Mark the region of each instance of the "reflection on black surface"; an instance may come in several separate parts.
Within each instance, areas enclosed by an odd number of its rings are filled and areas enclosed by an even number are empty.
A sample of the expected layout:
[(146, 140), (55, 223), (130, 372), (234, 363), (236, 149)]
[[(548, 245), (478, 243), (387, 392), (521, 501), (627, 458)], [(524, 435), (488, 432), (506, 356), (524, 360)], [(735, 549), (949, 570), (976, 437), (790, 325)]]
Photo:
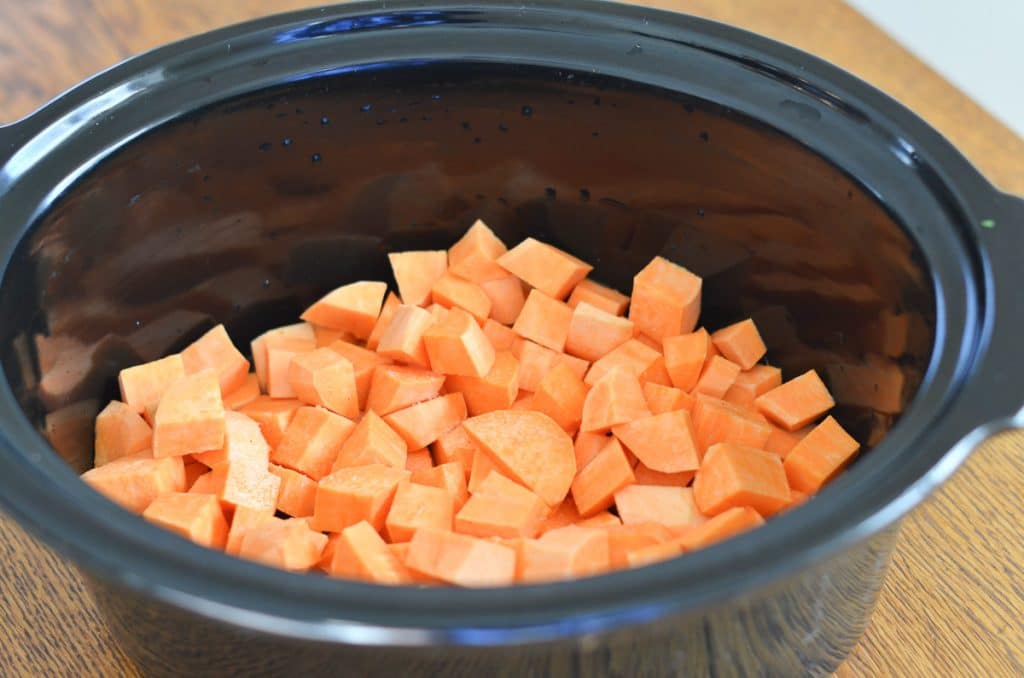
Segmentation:
[[(632, 274), (655, 254), (664, 254), (705, 277), (704, 323), (713, 328), (751, 314), (760, 324), (773, 360), (791, 376), (810, 367), (818, 369), (839, 398), (839, 417), (864, 443), (877, 443), (916, 389), (931, 347), (934, 311), (929, 282), (906, 236), (881, 207), (842, 174), (802, 147), (737, 115), (691, 100), (581, 75), (569, 82), (545, 71), (497, 66), (345, 74), (330, 82), (310, 81), (212, 109), (149, 134), (94, 170), (53, 207), (25, 241), (0, 295), (5, 370), (26, 408), (41, 424), (78, 404), (114, 397), (118, 368), (178, 349), (219, 320), (242, 342), (269, 326), (292, 320), (305, 305), (330, 287), (358, 278), (390, 278), (385, 255), (389, 249), (446, 247), (479, 216), (510, 243), (529, 235), (550, 241), (595, 264), (595, 277), (628, 292)], [(50, 437), (64, 457), (81, 469), (80, 448)]]

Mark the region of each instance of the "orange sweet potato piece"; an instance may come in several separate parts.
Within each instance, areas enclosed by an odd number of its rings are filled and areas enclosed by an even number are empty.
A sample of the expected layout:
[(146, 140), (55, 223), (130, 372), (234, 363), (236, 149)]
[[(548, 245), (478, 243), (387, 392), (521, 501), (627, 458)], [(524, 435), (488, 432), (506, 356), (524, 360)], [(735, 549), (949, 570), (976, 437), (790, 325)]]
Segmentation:
[(576, 463), (578, 473), (597, 456), (611, 439), (609, 435), (602, 433), (588, 432), (580, 431), (576, 436), (574, 442), (574, 452)]
[(723, 399), (739, 406), (754, 409), (754, 402), (757, 397), (782, 384), (780, 368), (763, 365), (754, 365), (753, 367), (740, 373), (725, 395)]
[(348, 418), (353, 418), (359, 415), (359, 406), (354, 367), (349, 360), (329, 348), (325, 347), (296, 356), (291, 360), (288, 372), (288, 379), (296, 398), (307, 405), (317, 405)]
[(723, 398), (726, 393), (733, 384), (741, 371), (739, 366), (720, 356), (712, 356), (706, 362), (696, 385), (693, 390), (695, 394), (702, 393), (719, 399)]
[(790, 432), (771, 424), (771, 432), (761, 449), (777, 454), (780, 458), (784, 459), (796, 444), (800, 442), (810, 431), (813, 427), (809, 426), (794, 432)]
[(385, 521), (385, 529), (389, 542), (405, 542), (411, 540), (416, 530), (425, 527), (431, 527), (444, 530), (451, 530), (454, 510), (453, 499), (444, 489), (404, 481), (399, 483)]
[(693, 497), (700, 511), (707, 516), (715, 515), (735, 506), (750, 506), (766, 517), (772, 515), (790, 503), (790, 492), (782, 462), (777, 455), (753, 448), (725, 443), (715, 445), (708, 449), (693, 484)]
[(327, 328), (342, 330), (349, 333), (362, 340), (368, 339), (380, 314), (387, 287), (386, 283), (374, 281), (359, 281), (339, 287), (330, 292), (312, 305), (301, 315), (302, 320)]
[(383, 355), (346, 341), (337, 341), (327, 347), (348, 360), (353, 366), (360, 410), (365, 409), (369, 392), (376, 367), (383, 364), (391, 364), (391, 359)]
[(155, 498), (142, 514), (145, 519), (196, 543), (209, 548), (224, 549), (229, 526), (215, 496), (180, 492), (163, 494)]
[(766, 392), (755, 400), (755, 404), (759, 411), (773, 422), (789, 431), (794, 431), (807, 425), (832, 408), (835, 403), (821, 379), (814, 370), (809, 370), (800, 376)]
[(408, 450), (405, 441), (380, 417), (373, 410), (368, 410), (345, 440), (333, 463), (332, 471), (345, 467), (363, 466), (370, 464), (382, 464), (399, 469), (406, 468)]
[(268, 348), (274, 345), (287, 344), (303, 346), (300, 352), (311, 350), (317, 347), (315, 332), (312, 325), (304, 322), (272, 329), (255, 338), (251, 343), (251, 351), (254, 369), (258, 379), (261, 390), (266, 392), (268, 387)]
[(657, 485), (683, 487), (689, 485), (697, 471), (687, 471), (675, 473), (664, 473), (652, 470), (640, 462), (633, 468), (636, 483), (642, 485)]
[(589, 364), (582, 359), (559, 353), (528, 340), (523, 340), (513, 347), (513, 353), (519, 361), (519, 386), (520, 390), (535, 392), (544, 376), (554, 368), (557, 364), (564, 363), (580, 376), (586, 375)]
[(664, 526), (657, 523), (641, 523), (637, 524), (612, 526), (605, 528), (609, 543), (609, 554), (610, 566), (614, 568), (630, 567), (628, 554), (643, 548), (671, 541), (674, 537), (671, 531)]
[(225, 549), (226, 553), (237, 556), (240, 550), (243, 538), (250, 527), (273, 517), (272, 513), (261, 510), (251, 509), (240, 505), (235, 510), (231, 518), (229, 531), (227, 537)]
[(495, 351), (474, 318), (460, 308), (454, 308), (444, 318), (427, 329), (422, 336), (432, 370), (440, 374), (479, 377), (486, 375), (491, 369), (495, 361)]
[(466, 232), (461, 239), (448, 250), (449, 267), (452, 273), (470, 281), (480, 283), (509, 276), (508, 272), (496, 263), (496, 259), (506, 252), (507, 248), (504, 244), (483, 221), (478, 219)]
[(452, 375), (447, 378), (446, 385), (449, 391), (462, 393), (467, 405), (468, 413), (473, 416), (496, 410), (511, 408), (519, 392), (519, 362), (510, 352), (498, 352), (491, 369), (487, 374), (481, 377)]
[(457, 532), (480, 537), (533, 537), (538, 533), (541, 523), (547, 514), (547, 506), (539, 496), (497, 472), (492, 472), (487, 475), (455, 516), (454, 525)]
[(378, 532), (382, 531), (396, 491), (399, 484), (409, 479), (410, 473), (403, 469), (397, 469), (380, 464), (373, 464), (365, 466), (341, 468), (320, 480), (316, 494), (311, 526), (318, 531), (337, 532), (364, 520), (370, 523)]
[(228, 510), (235, 510), (239, 507), (245, 507), (270, 513), (274, 510), (282, 479), (269, 472), (267, 463), (256, 465), (249, 460), (240, 460), (219, 465), (210, 472), (210, 487)]
[(702, 280), (686, 269), (659, 256), (654, 258), (648, 265), (635, 275), (630, 305), (629, 316), (639, 331), (659, 341), (679, 334), (693, 332), (700, 314)]
[(377, 350), (379, 354), (403, 363), (429, 369), (429, 359), (423, 339), (423, 334), (434, 322), (431, 313), (425, 309), (412, 305), (403, 304), (398, 307), (390, 323), (381, 336)]
[(167, 387), (156, 411), (153, 432), (153, 456), (157, 458), (195, 453), (222, 448), (224, 443), (225, 417), (217, 374), (214, 370), (209, 369), (182, 378)]
[(721, 400), (698, 393), (692, 413), (697, 448), (701, 456), (712, 445), (725, 442), (762, 449), (772, 432), (771, 425), (758, 418), (756, 414)]
[(384, 419), (405, 441), (409, 449), (420, 449), (426, 447), (435, 441), (444, 433), (456, 427), (465, 420), (467, 414), (465, 401), (461, 393), (451, 393), (387, 414)]
[(359, 341), (355, 336), (342, 330), (322, 327), (316, 325), (312, 325), (316, 343), (316, 347), (320, 348), (328, 346), (336, 341)]
[(671, 529), (682, 528), (700, 524), (705, 520), (696, 506), (691, 488), (683, 487), (657, 486), (630, 484), (615, 494), (615, 505), (624, 525), (636, 525), (651, 522), (659, 523)]
[(607, 510), (599, 512), (588, 518), (581, 520), (577, 523), (580, 527), (605, 528), (612, 526), (617, 526), (622, 525), (621, 520), (614, 514)]
[(277, 510), (296, 518), (311, 517), (313, 514), (317, 483), (303, 474), (281, 466), (270, 464), (269, 471), (280, 479), (280, 486), (275, 506)]
[(221, 464), (241, 460), (247, 460), (266, 467), (269, 460), (269, 446), (262, 434), (261, 426), (254, 420), (241, 412), (227, 411), (225, 415), (224, 445), (219, 449), (193, 454), (192, 459), (212, 469)]
[(589, 390), (580, 377), (564, 363), (555, 366), (541, 381), (533, 397), (532, 408), (549, 416), (565, 430), (571, 434), (577, 430), (581, 424), (584, 403)]
[(731, 508), (684, 532), (676, 541), (687, 551), (693, 551), (759, 526), (764, 523), (764, 519), (757, 511), (749, 506)]
[(648, 407), (653, 414), (660, 414), (680, 410), (692, 411), (695, 400), (691, 395), (677, 388), (649, 382), (643, 382), (642, 388)]
[(171, 385), (185, 376), (184, 361), (179, 353), (158, 360), (122, 369), (119, 373), (118, 378), (122, 402), (134, 411), (143, 414), (147, 408), (158, 405), (165, 392)]
[(467, 419), (464, 424), (467, 432), (477, 445), (492, 458), (499, 470), (536, 493), (549, 506), (558, 505), (566, 496), (576, 472), (572, 438), (555, 422), (545, 414), (531, 411), (499, 410)]
[(95, 423), (95, 447), (94, 466), (99, 467), (111, 461), (152, 448), (152, 429), (136, 411), (124, 403), (114, 400), (109, 403), (97, 416)]
[(220, 488), (212, 472), (204, 464), (197, 464), (206, 472), (201, 475), (188, 487), (187, 491), (196, 494), (207, 494), (217, 496), (220, 494)]
[(640, 379), (657, 361), (662, 356), (658, 351), (635, 339), (631, 339), (617, 347), (593, 363), (586, 375), (585, 382), (589, 385), (593, 386), (610, 371), (614, 369), (624, 370)]
[(392, 320), (397, 309), (402, 303), (401, 299), (393, 292), (389, 292), (385, 298), (381, 311), (369, 336), (366, 340), (366, 348), (372, 351), (376, 350), (383, 334)]
[(551, 509), (547, 516), (541, 523), (538, 529), (538, 534), (543, 534), (548, 531), (569, 525), (578, 524), (582, 519), (571, 496), (566, 498), (563, 502)]
[(241, 385), (226, 395), (222, 395), (222, 400), (225, 410), (237, 410), (257, 399), (261, 394), (258, 378), (255, 373), (248, 373)]
[(650, 469), (664, 473), (677, 473), (697, 470), (700, 463), (694, 439), (693, 430), (689, 412), (681, 410), (655, 415), (637, 418), (612, 428), (613, 434), (643, 463)]
[(209, 468), (202, 463), (194, 462), (184, 462), (185, 484), (184, 482), (185, 491), (189, 491), (200, 477), (209, 472)]
[(168, 493), (179, 493), (185, 491), (185, 479), (184, 464), (181, 457), (172, 457), (156, 459), (147, 456), (148, 452), (144, 451), (135, 455), (119, 458), (99, 467), (91, 469), (82, 474), (82, 480), (114, 502), (131, 511), (141, 513), (160, 495)]
[(707, 359), (710, 340), (707, 332), (702, 328), (695, 332), (665, 338), (662, 344), (664, 353), (665, 364), (673, 386), (687, 392), (692, 391), (697, 384)]
[(845, 467), (859, 449), (859, 443), (849, 435), (830, 415), (811, 431), (789, 451), (785, 458), (784, 467), (790, 486), (795, 489), (808, 494), (813, 494)]
[(181, 356), (186, 374), (193, 374), (208, 368), (215, 370), (218, 375), (222, 395), (230, 393), (241, 386), (249, 371), (249, 363), (234, 345), (222, 324), (218, 324), (183, 350)]
[(565, 352), (589, 361), (596, 361), (621, 345), (633, 338), (634, 328), (632, 321), (609, 313), (586, 302), (581, 302), (573, 309), (565, 344)]
[(365, 521), (361, 521), (339, 532), (327, 570), (330, 575), (384, 584), (406, 584), (412, 581), (410, 573), (395, 553), (390, 549), (372, 525)]
[(271, 459), (274, 463), (301, 472), (315, 480), (320, 480), (330, 472), (340, 449), (355, 427), (353, 422), (324, 408), (303, 406), (296, 411), (279, 444), (272, 450)]
[(522, 337), (559, 353), (564, 351), (573, 312), (565, 303), (550, 297), (535, 288), (530, 293), (522, 309), (513, 326), (513, 330)]
[(571, 525), (549, 531), (536, 540), (523, 541), (521, 555), (520, 580), (524, 582), (539, 582), (590, 576), (607, 570), (610, 564), (607, 532), (601, 529), (587, 528), (576, 525)]
[(327, 544), (327, 536), (310, 529), (308, 520), (299, 518), (281, 519), (271, 516), (250, 525), (242, 536), (238, 556), (271, 566), (296, 572), (305, 572), (317, 565)]
[(629, 297), (613, 289), (596, 282), (587, 277), (579, 282), (573, 290), (567, 303), (573, 310), (581, 303), (587, 303), (596, 308), (616, 316), (623, 316), (629, 303)]
[(437, 396), (445, 382), (444, 375), (417, 368), (394, 365), (378, 365), (374, 371), (365, 408), (382, 416)]
[(767, 349), (753, 320), (749, 318), (716, 331), (711, 336), (711, 340), (724, 357), (737, 364), (744, 370), (749, 370), (766, 354)]
[(433, 460), (429, 448), (423, 448), (418, 450), (410, 450), (407, 454), (405, 469), (411, 473), (411, 480), (415, 483), (420, 483), (419, 479), (423, 473), (433, 468)]
[(508, 585), (513, 583), (516, 570), (516, 552), (512, 549), (490, 541), (434, 528), (422, 528), (417, 530), (409, 544), (405, 564), (410, 570), (447, 583), (467, 587), (483, 587)]
[(460, 308), (469, 313), (479, 323), (483, 323), (489, 316), (491, 309), (491, 300), (479, 285), (446, 272), (434, 284), (431, 289), (431, 294), (434, 302), (446, 308)]
[(515, 247), (499, 257), (497, 261), (503, 268), (552, 298), (560, 300), (566, 298), (576, 285), (591, 271), (593, 267), (559, 249), (531, 238), (527, 238)]
[(506, 275), (501, 278), (479, 282), (479, 286), (491, 302), (490, 318), (499, 323), (511, 325), (520, 314), (525, 304), (526, 300), (521, 281), (515, 275)]
[(606, 443), (604, 447), (576, 476), (571, 487), (572, 496), (581, 517), (590, 517), (614, 505), (614, 494), (635, 480), (633, 470), (619, 441), (613, 438)]
[(436, 282), (448, 269), (448, 252), (443, 251), (417, 251), (395, 252), (387, 254), (396, 281), (401, 298), (405, 304), (426, 307), (431, 301), (431, 289)]
[(483, 482), (492, 472), (500, 472), (492, 458), (488, 453), (476, 446), (467, 482), (468, 491), (471, 493), (476, 493)]
[[(523, 341), (513, 330), (494, 318), (489, 318), (482, 326), (483, 332), (497, 352), (506, 351), (516, 353), (515, 345)], [(514, 322), (514, 317), (509, 323)]]
[(287, 428), (298, 409), (302, 406), (301, 402), (295, 399), (275, 399), (268, 396), (259, 396), (239, 409), (240, 412), (258, 422), (263, 436), (267, 443), (272, 447), (276, 447), (280, 442)]
[(467, 473), (462, 463), (457, 461), (443, 463), (418, 473), (418, 480), (413, 481), (426, 485), (439, 488), (445, 491), (452, 499), (455, 512), (461, 509), (469, 497), (467, 486)]
[(680, 545), (672, 541), (663, 543), (634, 548), (626, 552), (626, 560), (629, 567), (639, 567), (649, 565), (676, 557), (682, 554), (682, 549)]
[(432, 446), (433, 456), (438, 465), (442, 465), (457, 462), (463, 466), (467, 482), (473, 465), (475, 452), (479, 449), (469, 436), (464, 427), (460, 425), (441, 435)]
[(615, 368), (606, 374), (591, 388), (586, 397), (582, 413), (581, 431), (594, 432), (603, 432), (638, 418), (651, 416), (640, 383), (635, 376), (620, 368)]
[(304, 339), (282, 338), (266, 344), (266, 386), (267, 394), (275, 398), (296, 398), (290, 377), (290, 366), (294, 359), (303, 354), (316, 349), (307, 344)]

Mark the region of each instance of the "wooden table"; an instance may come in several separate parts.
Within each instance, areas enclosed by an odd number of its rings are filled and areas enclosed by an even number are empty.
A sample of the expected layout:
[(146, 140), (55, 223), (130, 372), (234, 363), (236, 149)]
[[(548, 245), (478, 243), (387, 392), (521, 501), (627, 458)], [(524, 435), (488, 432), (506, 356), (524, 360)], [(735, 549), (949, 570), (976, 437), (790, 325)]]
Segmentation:
[[(1024, 501), (1024, 435), (1006, 435), (982, 447), (942, 491), (908, 518), (872, 623), (858, 648), (838, 673), (843, 676), (1024, 675)], [(13, 120), (85, 77), (132, 54), (187, 35), (243, 19), (311, 4), (300, 0), (237, 0), (220, 4), (205, 0), (36, 0), (31, 2), (0, 1), (0, 120)], [(840, 0), (653, 0), (652, 5), (689, 12), (745, 27), (823, 56), (894, 95), (939, 128), (998, 185), (1009, 192), (1024, 193), (1024, 142)], [(103, 628), (74, 571), (9, 520), (0, 516), (0, 675), (138, 675)]]

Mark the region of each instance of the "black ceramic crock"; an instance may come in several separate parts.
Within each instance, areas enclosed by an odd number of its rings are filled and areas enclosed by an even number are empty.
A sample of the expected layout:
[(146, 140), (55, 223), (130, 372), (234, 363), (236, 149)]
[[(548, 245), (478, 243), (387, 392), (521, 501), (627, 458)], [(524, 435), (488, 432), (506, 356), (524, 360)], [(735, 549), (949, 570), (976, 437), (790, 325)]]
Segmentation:
[[(125, 649), (150, 675), (799, 675), (831, 672), (858, 641), (879, 590), (900, 519), (953, 471), (979, 440), (1017, 422), (1024, 399), (1021, 364), (1024, 203), (996, 191), (934, 130), (883, 94), (816, 58), (740, 30), (678, 14), (583, 0), (536, 3), (391, 2), (354, 4), (277, 16), (203, 35), (131, 59), (75, 88), (27, 118), (0, 130), (0, 358), (0, 491), (5, 509), (87, 573), (95, 598)], [(787, 376), (816, 367), (838, 397), (837, 415), (867, 449), (850, 470), (805, 505), (746, 535), (668, 563), (573, 582), (488, 591), (386, 588), (275, 571), (196, 547), (115, 507), (77, 479), (91, 457), (90, 418), (115, 393), (118, 368), (178, 349), (217, 321), (244, 342), (270, 325), (288, 321), (321, 292), (350, 279), (387, 277), (387, 250), (447, 246), (478, 216), (510, 242), (533, 234), (595, 263), (595, 277), (628, 291), (632, 274), (655, 253), (670, 257), (704, 276), (707, 326), (753, 315)]]

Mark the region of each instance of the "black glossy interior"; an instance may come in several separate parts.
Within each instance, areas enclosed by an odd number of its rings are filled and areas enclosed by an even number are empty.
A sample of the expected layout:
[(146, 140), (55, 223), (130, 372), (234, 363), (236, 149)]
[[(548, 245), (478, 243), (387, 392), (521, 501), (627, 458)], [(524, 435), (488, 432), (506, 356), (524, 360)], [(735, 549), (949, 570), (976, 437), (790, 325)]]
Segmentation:
[(149, 133), (91, 171), (50, 209), (23, 242), (0, 291), (4, 369), (21, 402), (65, 459), (79, 471), (91, 461), (91, 417), (115, 393), (118, 369), (177, 350), (219, 320), (242, 345), (271, 325), (294, 321), (303, 306), (331, 287), (359, 278), (390, 278), (385, 253), (396, 249), (448, 247), (475, 218), (483, 218), (510, 244), (529, 234), (551, 242), (595, 264), (594, 277), (628, 292), (633, 273), (659, 253), (705, 277), (703, 323), (712, 328), (749, 315), (759, 323), (773, 361), (790, 377), (813, 366), (825, 377), (841, 405), (835, 414), (868, 447), (878, 442), (913, 396), (930, 355), (934, 331), (934, 297), (922, 256), (887, 211), (840, 170), (781, 134), (717, 105), (625, 82), (523, 66), (463, 64), (459, 67), (432, 65), (363, 71), (299, 82), (199, 112)]

